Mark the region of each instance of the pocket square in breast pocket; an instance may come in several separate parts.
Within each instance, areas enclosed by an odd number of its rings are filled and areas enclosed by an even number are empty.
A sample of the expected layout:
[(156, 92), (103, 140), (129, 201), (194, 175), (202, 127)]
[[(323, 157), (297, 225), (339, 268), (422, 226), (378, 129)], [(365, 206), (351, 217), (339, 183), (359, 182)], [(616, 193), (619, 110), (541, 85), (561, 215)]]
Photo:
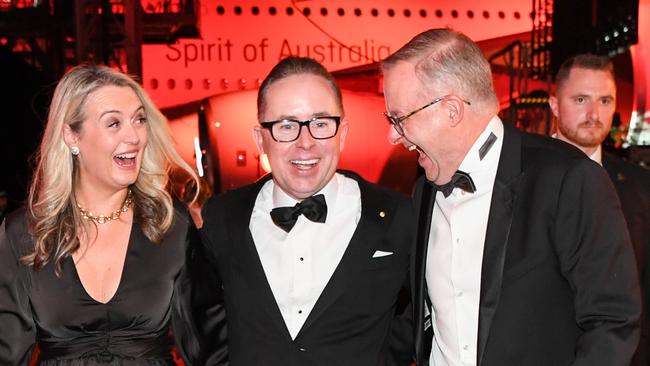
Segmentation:
[(390, 252), (378, 250), (373, 254), (373, 258), (377, 258), (382, 257), (393, 255), (393, 252)]

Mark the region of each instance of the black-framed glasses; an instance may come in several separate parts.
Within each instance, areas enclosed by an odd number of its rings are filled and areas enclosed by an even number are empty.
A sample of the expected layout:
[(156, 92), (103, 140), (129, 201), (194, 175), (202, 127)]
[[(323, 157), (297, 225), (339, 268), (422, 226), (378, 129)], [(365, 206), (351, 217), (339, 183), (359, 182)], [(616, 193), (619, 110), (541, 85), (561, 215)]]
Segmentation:
[(278, 142), (292, 142), (299, 138), (303, 126), (307, 128), (312, 137), (319, 140), (332, 138), (336, 135), (340, 124), (341, 116), (318, 116), (304, 121), (289, 119), (284, 119), (275, 121), (261, 122), (260, 125), (270, 131), (273, 139)]
[[(403, 116), (399, 117), (390, 115), (389, 112), (383, 112), (389, 122), (401, 136), (404, 136), (404, 132), (402, 124), (404, 120), (425, 109), (441, 101), (450, 95), (444, 95), (446, 96), (439, 97), (421, 107), (416, 109), (409, 113)], [(462, 101), (468, 105), (472, 104), (468, 101), (461, 98)]]

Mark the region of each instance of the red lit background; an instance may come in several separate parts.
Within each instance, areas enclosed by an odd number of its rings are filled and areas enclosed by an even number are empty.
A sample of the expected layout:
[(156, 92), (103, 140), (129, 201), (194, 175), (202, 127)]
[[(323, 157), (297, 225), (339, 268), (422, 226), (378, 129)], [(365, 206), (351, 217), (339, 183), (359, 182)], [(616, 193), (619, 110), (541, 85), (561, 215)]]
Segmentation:
[[(255, 106), (256, 89), (271, 68), (282, 58), (291, 55), (312, 57), (321, 62), (332, 72), (374, 63), (375, 76), (353, 78), (341, 82), (347, 119), (351, 126), (339, 167), (356, 171), (367, 179), (407, 192), (417, 172), (416, 162), (409, 154), (389, 145), (386, 138), (388, 126), (381, 114), (384, 110), (380, 76), (376, 72), (376, 63), (396, 50), (414, 35), (428, 28), (449, 26), (462, 31), (481, 43), (487, 53), (495, 52), (514, 40), (528, 38), (531, 26), (531, 1), (496, 1), (461, 4), (454, 1), (439, 1), (432, 6), (431, 1), (399, 1), (387, 2), (365, 1), (303, 1), (294, 3), (286, 1), (242, 2), (238, 1), (201, 1), (200, 6), (200, 22), (201, 38), (183, 40), (171, 45), (144, 45), (143, 50), (143, 81), (145, 87), (158, 105), (169, 110), (179, 109), (186, 112), (173, 112), (170, 125), (182, 156), (193, 164), (196, 152), (192, 142), (198, 134), (198, 116), (187, 104), (198, 108), (197, 100), (206, 99), (199, 104), (204, 106), (214, 169), (219, 175), (217, 190), (233, 188), (252, 181), (265, 173), (250, 133), (257, 122)], [(497, 85), (508, 85), (507, 76), (496, 76)]]
[[(183, 38), (168, 44), (142, 44), (142, 81), (145, 88), (169, 118), (176, 145), (184, 159), (196, 166), (197, 153), (206, 154), (207, 175), (218, 182), (218, 190), (233, 188), (254, 180), (266, 172), (250, 136), (256, 121), (255, 99), (257, 88), (272, 66), (282, 58), (291, 55), (314, 57), (335, 74), (342, 87), (347, 120), (350, 128), (340, 166), (357, 172), (370, 180), (408, 193), (418, 165), (412, 155), (401, 148), (389, 145), (386, 140), (388, 126), (382, 116), (384, 105), (377, 62), (396, 50), (414, 35), (428, 28), (451, 27), (464, 33), (477, 42), (488, 58), (501, 53), (514, 42), (531, 43), (534, 24), (550, 27), (550, 12), (546, 18), (535, 6), (541, 1), (519, 0), (480, 0), (469, 2), (450, 0), (300, 0), (261, 0), (257, 1), (217, 0), (194, 1), (197, 6), (199, 38)], [(51, 85), (61, 73), (52, 72), (56, 65), (46, 63), (59, 57), (69, 60), (76, 44), (77, 62), (94, 54), (79, 46), (83, 34), (63, 37), (61, 49), (53, 49), (38, 26), (56, 21), (53, 17), (17, 23), (20, 28), (0, 33), (0, 50), (7, 50), (45, 74), (50, 71), (49, 77), (34, 82), (19, 64), (5, 64), (1, 69), (14, 78), (4, 86), (3, 111), (15, 107), (19, 88), (28, 84)], [(617, 56), (618, 111), (624, 126), (630, 123), (630, 130), (646, 128), (635, 137), (638, 145), (649, 145), (650, 97), (650, 0), (638, 0), (638, 42), (624, 55)], [(45, 112), (34, 110), (35, 98), (30, 94), (21, 101), (28, 100), (25, 114), (5, 114), (0, 153), (6, 160), (2, 165), (6, 171), (0, 182), (18, 202), (31, 172), (28, 162), (41, 131)], [(504, 110), (514, 101), (525, 96), (520, 91), (548, 90), (550, 85), (545, 78), (529, 78), (525, 87), (512, 92), (512, 60), (506, 57), (493, 59), (494, 82)], [(60, 5), (83, 4), (83, 1), (35, 0), (0, 0), (0, 28), (18, 16), (18, 11), (55, 4)], [(182, 1), (141, 0), (142, 9), (149, 14), (175, 9)], [(95, 9), (95, 13), (110, 12), (124, 16), (127, 1), (106, 0), (107, 7)], [(127, 69), (127, 63), (120, 57), (112, 66)], [(33, 125), (24, 133), (17, 128)], [(201, 134), (199, 149), (194, 142)], [(550, 131), (530, 128), (542, 134)], [(200, 133), (199, 125), (205, 126), (205, 133)], [(591, 5), (604, 0), (588, 0)], [(47, 93), (42, 93), (39, 98), (47, 99)], [(72, 65), (64, 64), (60, 71)], [(580, 0), (554, 0), (566, 2)]]

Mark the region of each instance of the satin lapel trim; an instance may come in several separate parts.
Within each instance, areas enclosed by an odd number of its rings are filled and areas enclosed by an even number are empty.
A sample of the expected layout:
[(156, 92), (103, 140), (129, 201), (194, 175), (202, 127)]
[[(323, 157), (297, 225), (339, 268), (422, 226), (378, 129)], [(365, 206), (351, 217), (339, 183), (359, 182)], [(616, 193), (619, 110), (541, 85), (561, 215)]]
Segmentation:
[(344, 292), (350, 282), (372, 257), (376, 244), (381, 242), (387, 227), (385, 220), (380, 218), (379, 212), (383, 211), (388, 215), (394, 214), (396, 210), (394, 206), (386, 207), (388, 200), (381, 196), (373, 194), (367, 187), (367, 183), (358, 180), (361, 196), (362, 207), (360, 220), (347, 248), (333, 274), (296, 337), (296, 341), (307, 331)]
[(435, 199), (437, 193), (430, 184), (429, 185), (422, 178), (419, 183), (419, 194), (416, 194), (416, 203), (418, 206), (417, 214), (418, 220), (417, 235), (411, 263), (413, 267), (411, 285), (414, 290), (413, 293), (415, 338), (416, 358), (418, 362), (423, 362), (428, 357), (427, 351), (430, 347), (424, 343), (427, 341), (424, 330), (426, 298), (426, 258)]
[(249, 223), (254, 205), (260, 190), (264, 184), (269, 179), (264, 179), (259, 181), (248, 193), (245, 193), (233, 200), (233, 207), (230, 207), (232, 214), (227, 217), (228, 229), (231, 233), (233, 250), (236, 254), (236, 258), (241, 259), (241, 264), (252, 271), (254, 276), (254, 282), (258, 288), (258, 292), (259, 298), (250, 300), (259, 302), (284, 336), (290, 340), (292, 339), (281, 313), (266, 276), (256, 247), (249, 228)]
[(505, 127), (504, 132), (504, 141), (492, 197), (484, 247), (481, 281), (481, 295), (479, 307), (479, 317), (477, 355), (477, 365), (481, 366), (492, 323), (499, 302), (502, 285), (503, 272), (508, 241), (512, 223), (514, 206), (517, 196), (517, 192), (522, 175), (521, 170), (521, 135), (517, 132)]

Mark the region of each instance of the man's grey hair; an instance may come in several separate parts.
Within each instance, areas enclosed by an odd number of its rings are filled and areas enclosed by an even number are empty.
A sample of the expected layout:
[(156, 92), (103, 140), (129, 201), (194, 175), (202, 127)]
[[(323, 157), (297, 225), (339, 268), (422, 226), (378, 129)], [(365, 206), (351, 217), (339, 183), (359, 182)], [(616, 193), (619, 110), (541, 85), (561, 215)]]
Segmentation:
[(475, 104), (499, 104), (494, 89), (490, 66), (482, 52), (474, 42), (463, 34), (450, 29), (440, 28), (431, 29), (417, 35), (401, 48), (385, 60), (382, 65), (384, 71), (389, 70), (400, 62), (415, 62), (415, 72), (425, 87), (430, 88), (431, 84), (442, 87)]

